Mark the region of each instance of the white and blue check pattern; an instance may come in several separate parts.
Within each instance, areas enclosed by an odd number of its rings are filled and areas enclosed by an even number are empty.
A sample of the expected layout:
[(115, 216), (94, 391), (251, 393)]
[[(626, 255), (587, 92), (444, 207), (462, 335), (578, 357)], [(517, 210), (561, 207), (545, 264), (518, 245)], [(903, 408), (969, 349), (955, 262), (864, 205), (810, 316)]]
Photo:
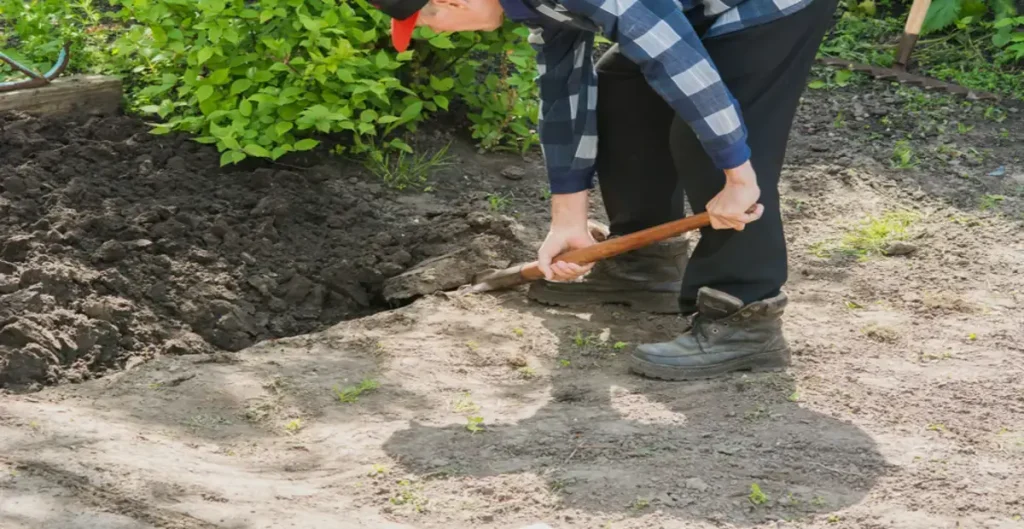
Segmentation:
[(598, 94), (593, 60), (594, 32), (566, 23), (571, 20), (593, 25), (608, 39), (619, 44), (621, 53), (640, 66), (647, 81), (692, 129), (717, 167), (724, 169), (740, 166), (750, 158), (746, 129), (738, 104), (722, 80), (686, 13), (711, 23), (705, 38), (737, 31), (788, 15), (808, 5), (812, 0), (604, 0), (541, 0), (534, 7), (545, 19), (525, 21), (532, 31), (528, 40), (537, 52), (538, 84), (541, 98), (539, 134), (552, 194), (572, 193), (593, 187), (597, 149), (596, 105)]

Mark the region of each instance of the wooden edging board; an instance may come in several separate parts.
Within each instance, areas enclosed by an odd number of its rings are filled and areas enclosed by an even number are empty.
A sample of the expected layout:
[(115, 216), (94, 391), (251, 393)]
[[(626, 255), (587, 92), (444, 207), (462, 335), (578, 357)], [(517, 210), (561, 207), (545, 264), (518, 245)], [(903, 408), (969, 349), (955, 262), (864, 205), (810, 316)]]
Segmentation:
[(51, 116), (68, 114), (111, 115), (119, 113), (122, 101), (122, 83), (118, 78), (98, 75), (73, 75), (58, 78), (45, 86), (0, 93), (0, 111), (20, 111), (35, 115)]

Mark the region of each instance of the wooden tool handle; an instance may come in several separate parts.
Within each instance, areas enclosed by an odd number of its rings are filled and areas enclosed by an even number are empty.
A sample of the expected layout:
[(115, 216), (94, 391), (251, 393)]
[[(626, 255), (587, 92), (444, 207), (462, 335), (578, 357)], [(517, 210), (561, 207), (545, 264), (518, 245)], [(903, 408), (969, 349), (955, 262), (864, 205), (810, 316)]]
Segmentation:
[[(579, 264), (585, 264), (602, 260), (696, 229), (702, 228), (710, 225), (710, 217), (706, 212), (662, 224), (623, 236), (610, 239), (581, 249), (571, 250), (556, 257), (555, 262), (561, 261)], [(523, 278), (530, 281), (542, 278), (543, 274), (536, 261), (525, 264), (519, 271)]]
[(931, 0), (914, 0), (911, 7), (905, 26), (905, 34), (917, 36), (919, 35), (931, 3)]

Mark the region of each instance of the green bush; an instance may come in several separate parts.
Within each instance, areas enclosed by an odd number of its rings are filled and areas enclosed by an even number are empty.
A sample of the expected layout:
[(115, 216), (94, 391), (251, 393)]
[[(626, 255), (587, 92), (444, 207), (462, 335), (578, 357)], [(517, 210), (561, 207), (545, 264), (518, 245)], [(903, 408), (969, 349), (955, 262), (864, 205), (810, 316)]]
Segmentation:
[[(334, 150), (350, 154), (369, 154), (379, 158), (386, 149), (412, 150), (398, 133), (412, 130), (431, 113), (447, 110), (455, 97), (466, 102), (474, 136), (486, 147), (526, 149), (535, 142), (537, 112), (532, 55), (523, 32), (509, 26), (489, 34), (435, 35), (420, 28), (412, 49), (396, 54), (390, 45), (387, 17), (362, 1), (308, 0), (111, 0), (122, 8), (119, 16), (130, 26), (114, 47), (114, 53), (136, 63), (131, 72), (142, 88), (134, 94), (134, 107), (162, 119), (153, 132), (184, 131), (198, 135), (197, 141), (217, 145), (223, 164), (237, 163), (249, 156), (276, 159), (290, 152), (309, 150), (319, 145), (316, 135), (332, 134), (343, 138)], [(497, 69), (481, 77), (477, 73), (489, 66)]]

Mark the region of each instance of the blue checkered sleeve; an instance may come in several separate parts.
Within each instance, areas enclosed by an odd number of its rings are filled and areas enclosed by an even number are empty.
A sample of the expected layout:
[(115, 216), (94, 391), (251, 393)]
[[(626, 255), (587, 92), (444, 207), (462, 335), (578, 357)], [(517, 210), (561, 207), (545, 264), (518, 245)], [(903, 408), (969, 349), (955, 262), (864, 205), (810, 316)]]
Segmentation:
[(536, 51), (540, 105), (538, 133), (547, 170), (551, 193), (556, 194), (574, 193), (593, 187), (594, 167), (597, 150), (596, 103), (597, 94), (596, 77), (593, 62), (593, 34), (565, 25), (549, 25), (531, 28), (529, 41)]
[(623, 55), (639, 65), (650, 86), (665, 99), (676, 112), (693, 130), (717, 168), (728, 169), (741, 165), (750, 158), (750, 150), (746, 142), (747, 133), (738, 104), (724, 83), (698, 35), (675, 0), (561, 0), (562, 5), (569, 10), (587, 17), (599, 25), (610, 40), (617, 42)]

